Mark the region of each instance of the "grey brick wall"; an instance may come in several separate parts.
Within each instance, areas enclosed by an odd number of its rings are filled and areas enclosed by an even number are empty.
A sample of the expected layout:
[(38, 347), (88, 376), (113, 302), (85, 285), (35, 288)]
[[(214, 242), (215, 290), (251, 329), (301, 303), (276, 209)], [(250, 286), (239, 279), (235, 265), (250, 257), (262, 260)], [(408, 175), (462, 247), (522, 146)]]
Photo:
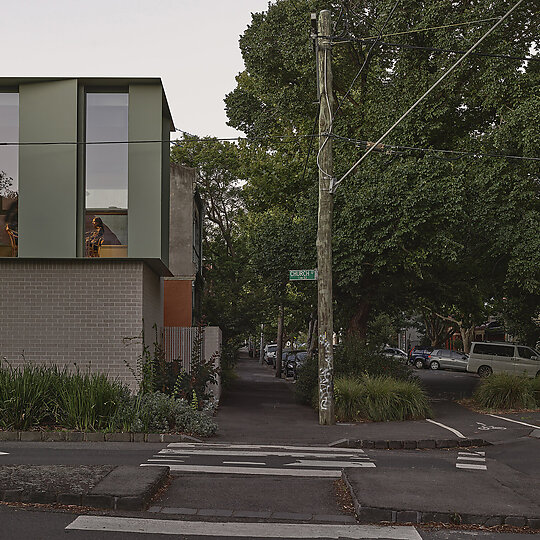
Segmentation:
[[(123, 338), (141, 336), (145, 305), (154, 318), (160, 309), (159, 277), (141, 261), (69, 260), (0, 260), (0, 357), (6, 357), (13, 366), (27, 362), (65, 365), (95, 372), (103, 372), (114, 378), (119, 378), (135, 389), (136, 382), (126, 363), (134, 368), (142, 347), (140, 340), (133, 340), (126, 345)], [(156, 292), (157, 283), (158, 299), (152, 297)]]

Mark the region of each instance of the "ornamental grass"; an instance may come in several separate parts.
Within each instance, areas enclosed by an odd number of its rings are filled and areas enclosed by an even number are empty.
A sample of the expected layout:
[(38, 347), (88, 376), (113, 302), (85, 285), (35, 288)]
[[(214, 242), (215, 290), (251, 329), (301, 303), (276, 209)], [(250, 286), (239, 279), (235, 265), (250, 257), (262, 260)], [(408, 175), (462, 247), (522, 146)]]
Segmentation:
[(483, 408), (497, 410), (530, 409), (540, 407), (540, 379), (532, 379), (519, 375), (503, 373), (499, 373), (482, 380), (474, 394), (473, 399), (476, 404)]
[(423, 419), (431, 415), (428, 397), (417, 381), (411, 381), (397, 380), (391, 377), (364, 375), (358, 378), (350, 377), (340, 377), (335, 380), (335, 410), (337, 418), (342, 421), (356, 421), (360, 420), (381, 421), (396, 421), (418, 419)]

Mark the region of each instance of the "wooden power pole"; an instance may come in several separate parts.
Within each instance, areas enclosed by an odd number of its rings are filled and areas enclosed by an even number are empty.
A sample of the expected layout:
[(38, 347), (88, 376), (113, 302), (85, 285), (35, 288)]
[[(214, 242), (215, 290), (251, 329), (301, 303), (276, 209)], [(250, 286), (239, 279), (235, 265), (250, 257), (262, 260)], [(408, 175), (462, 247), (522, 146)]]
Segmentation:
[(317, 244), (318, 272), (318, 357), (319, 379), (319, 424), (330, 425), (335, 423), (334, 404), (333, 329), (332, 272), (332, 228), (333, 196), (331, 191), (333, 174), (332, 141), (330, 134), (332, 127), (333, 102), (332, 79), (331, 34), (331, 14), (329, 10), (322, 10), (319, 16), (317, 42), (317, 64), (320, 101), (319, 124), (319, 152), (317, 158), (319, 173), (319, 198)]

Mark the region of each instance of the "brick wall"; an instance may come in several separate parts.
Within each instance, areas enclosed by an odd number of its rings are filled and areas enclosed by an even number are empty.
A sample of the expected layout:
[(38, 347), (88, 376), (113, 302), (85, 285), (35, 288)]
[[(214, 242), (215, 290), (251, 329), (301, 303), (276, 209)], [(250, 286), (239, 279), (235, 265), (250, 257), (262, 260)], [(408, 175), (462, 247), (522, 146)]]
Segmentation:
[[(13, 366), (27, 362), (77, 366), (82, 369), (106, 373), (112, 377), (121, 379), (135, 389), (136, 382), (126, 363), (134, 368), (142, 347), (139, 340), (133, 340), (126, 346), (124, 338), (140, 336), (145, 309), (154, 318), (160, 306), (159, 277), (141, 261), (121, 261), (92, 259), (70, 260), (12, 260), (0, 260), (0, 358), (6, 357)], [(152, 298), (158, 289), (158, 299)]]

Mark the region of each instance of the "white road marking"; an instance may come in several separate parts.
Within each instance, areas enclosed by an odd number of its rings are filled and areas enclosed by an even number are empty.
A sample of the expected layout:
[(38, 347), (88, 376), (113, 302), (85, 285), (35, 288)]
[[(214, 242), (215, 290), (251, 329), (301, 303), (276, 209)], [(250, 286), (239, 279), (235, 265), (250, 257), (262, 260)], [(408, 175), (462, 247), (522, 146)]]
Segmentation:
[(540, 426), (538, 426), (531, 424), (519, 421), (513, 419), (507, 418), (492, 414), (489, 414), (489, 416), (503, 420), (510, 422), (519, 424), (536, 429), (540, 429)]
[(487, 470), (487, 466), (485, 465), (472, 464), (462, 463), (457, 463), (455, 468), (468, 469)]
[(451, 427), (435, 421), (430, 419), (426, 419), (427, 422), (431, 423), (448, 430), (455, 434), (457, 436), (464, 439), (467, 438), (462, 433), (455, 429)]
[[(341, 470), (299, 469), (287, 469), (264, 467), (265, 468), (255, 467), (240, 467), (218, 466), (196, 465), (173, 465), (169, 466), (171, 472), (177, 471), (180, 472), (190, 472), (228, 474), (244, 474), (259, 475), (282, 476), (317, 477), (324, 477), (337, 478), (341, 477)], [(160, 466), (156, 463), (145, 463), (140, 466)]]
[(186, 461), (185, 460), (170, 458), (162, 458), (156, 459), (152, 458), (147, 460), (148, 462), (152, 462), (171, 463), (183, 463)]
[(261, 465), (263, 466), (267, 464), (264, 462), (259, 462), (241, 461), (224, 461), (221, 463), (225, 464), (244, 465)]
[[(468, 452), (458, 452), (458, 458), (457, 456), (458, 463), (456, 463), (456, 468), (462, 469), (483, 470), (487, 470), (487, 466), (484, 464), (473, 463), (475, 462), (479, 462), (486, 463), (485, 452), (483, 451), (470, 451)], [(472, 463), (460, 463), (459, 460), (470, 462)]]
[(0, 455), (9, 455), (9, 453), (5, 452), (0, 452)]
[(364, 453), (362, 449), (323, 447), (318, 446), (308, 447), (273, 445), (239, 445), (219, 443), (170, 443), (167, 447), (174, 448), (181, 448), (202, 449), (206, 448), (215, 449), (249, 449), (262, 450), (267, 448), (274, 450), (313, 451), (320, 451), (336, 453)]
[(158, 454), (175, 454), (180, 456), (195, 455), (210, 455), (214, 456), (218, 455), (241, 456), (251, 456), (260, 457), (275, 456), (301, 458), (311, 457), (326, 458), (342, 458), (346, 457), (355, 458), (366, 456), (362, 449), (359, 453), (341, 453), (337, 455), (333, 453), (329, 450), (324, 453), (318, 453), (270, 451), (250, 451), (218, 450), (220, 449), (212, 450), (205, 449), (203, 450), (178, 450), (166, 448), (159, 451)]
[(375, 463), (368, 461), (359, 462), (357, 461), (348, 461), (332, 462), (316, 460), (296, 460), (296, 462), (283, 464), (286, 467), (293, 467), (297, 466), (304, 467), (330, 467), (328, 468), (337, 467), (352, 467), (350, 468), (359, 467), (376, 467)]
[(313, 539), (322, 538), (339, 539), (379, 539), (404, 540), (421, 540), (421, 537), (413, 526), (343, 525), (311, 524), (267, 523), (245, 523), (188, 521), (130, 518), (86, 515), (77, 517), (65, 530), (80, 530), (173, 535), (256, 538), (268, 538)]

